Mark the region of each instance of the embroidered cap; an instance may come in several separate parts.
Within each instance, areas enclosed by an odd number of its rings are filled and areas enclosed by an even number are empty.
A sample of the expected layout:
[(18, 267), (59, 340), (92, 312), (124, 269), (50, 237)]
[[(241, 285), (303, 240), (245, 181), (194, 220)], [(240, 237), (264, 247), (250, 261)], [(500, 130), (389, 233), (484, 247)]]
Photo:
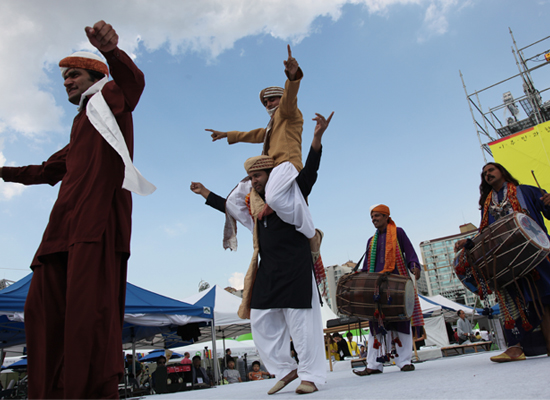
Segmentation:
[(104, 74), (109, 77), (108, 67), (103, 58), (93, 53), (80, 51), (81, 52), (76, 52), (69, 56), (62, 59), (59, 63), (60, 70), (63, 77), (68, 68), (78, 68), (96, 71)]
[(244, 166), (247, 173), (260, 170), (270, 169), (274, 168), (274, 161), (272, 157), (264, 155), (252, 157), (245, 161)]
[(264, 100), (271, 97), (282, 97), (284, 93), (284, 89), (281, 87), (275, 86), (271, 86), (273, 87), (268, 87), (262, 90), (259, 95), (262, 105), (264, 105)]

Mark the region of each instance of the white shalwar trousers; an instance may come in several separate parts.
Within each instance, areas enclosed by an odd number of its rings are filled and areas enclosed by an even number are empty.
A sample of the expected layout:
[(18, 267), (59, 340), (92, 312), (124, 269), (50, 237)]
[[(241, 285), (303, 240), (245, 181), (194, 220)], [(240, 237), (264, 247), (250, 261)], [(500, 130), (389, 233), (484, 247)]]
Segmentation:
[[(313, 278), (312, 283), (312, 309), (277, 308), (273, 309), (251, 309), (251, 326), (254, 343), (267, 370), (279, 380), (292, 371), (296, 369), (301, 380), (313, 382), (317, 385), (323, 385), (326, 381), (326, 366), (321, 309), (317, 288)], [(300, 361), (298, 365), (290, 354), (290, 340), (291, 336)]]
[[(413, 344), (413, 337), (411, 329), (408, 335), (397, 331), (388, 331), (386, 338), (386, 353), (391, 353), (391, 340), (392, 332), (394, 337), (397, 336), (401, 342), (402, 347), (399, 347), (396, 343), (396, 351), (398, 356), (393, 359), (397, 367), (400, 368), (411, 363)], [(382, 347), (384, 344), (383, 335), (379, 334), (375, 336), (381, 344), (380, 349), (374, 349), (374, 340), (375, 338), (372, 334), (372, 328), (369, 332), (368, 341), (367, 368), (372, 369), (377, 369), (383, 372), (383, 364), (375, 360), (382, 354)]]
[[(284, 222), (295, 226), (297, 231), (303, 234), (309, 239), (315, 236), (315, 229), (309, 208), (304, 198), (296, 181), (298, 173), (294, 165), (289, 162), (284, 162), (273, 169), (269, 177), (265, 190), (265, 196), (266, 202), (277, 214)], [(226, 209), (233, 218), (252, 231), (253, 229), (253, 222), (248, 209), (245, 203), (245, 199), (252, 187), (250, 181), (239, 182), (237, 187), (228, 197), (226, 203)]]

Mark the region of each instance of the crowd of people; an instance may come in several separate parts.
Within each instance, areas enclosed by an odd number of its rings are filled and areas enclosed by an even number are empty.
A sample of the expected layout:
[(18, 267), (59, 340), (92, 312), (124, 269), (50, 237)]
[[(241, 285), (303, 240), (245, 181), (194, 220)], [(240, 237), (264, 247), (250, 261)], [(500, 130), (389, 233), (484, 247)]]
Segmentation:
[[(241, 363), (242, 373), (237, 367), (237, 359), (232, 356), (231, 349), (227, 348), (224, 358), (219, 360), (221, 365), (221, 384), (228, 384), (241, 383), (245, 381), (252, 381), (277, 378), (274, 374), (267, 371), (260, 361), (256, 360), (243, 368)], [(355, 340), (352, 332), (348, 331), (344, 337), (338, 332), (328, 335), (329, 339), (325, 347), (327, 359), (331, 358), (332, 362), (357, 359), (367, 360), (368, 354), (367, 349), (368, 341), (365, 337), (364, 343), (358, 344)], [(211, 387), (215, 381), (211, 367), (206, 368), (202, 367), (202, 361), (199, 355), (191, 357), (189, 352), (184, 352), (181, 360), (174, 361), (173, 365), (192, 365), (192, 382), (194, 388), (202, 388)], [(456, 343), (461, 344), (484, 340), (491, 341), (491, 334), (482, 328), (474, 333), (468, 320), (463, 310), (458, 310), (457, 327), (454, 332), (456, 336)], [(140, 380), (144, 380), (143, 372), (144, 368), (138, 360), (133, 360), (132, 354), (126, 354), (126, 366), (130, 385), (137, 388)], [(425, 329), (421, 326), (413, 328), (413, 339), (416, 350), (424, 347), (427, 336)], [(167, 358), (162, 354), (156, 361), (156, 368), (167, 366)], [(298, 356), (293, 346), (290, 347), (290, 355), (297, 360)], [(152, 374), (152, 384), (155, 389), (156, 369)], [(357, 373), (362, 371), (354, 371)]]
[[(343, 338), (341, 334), (337, 332), (332, 334), (329, 339), (326, 348), (326, 359), (330, 358), (334, 361), (338, 361), (343, 360), (347, 357), (361, 357), (361, 352), (357, 344), (353, 339), (353, 334), (350, 330), (346, 335), (346, 339)], [(361, 344), (361, 347), (364, 351), (365, 346)], [(365, 352), (362, 353), (366, 354)]]
[[(223, 357), (221, 383), (226, 384), (240, 383), (246, 381), (253, 381), (274, 378), (275, 376), (262, 368), (260, 361), (253, 361), (251, 365), (245, 367), (244, 376), (237, 368), (236, 360), (231, 355), (231, 350), (227, 348), (225, 359)], [(200, 355), (196, 354), (190, 360), (190, 354), (185, 351), (183, 359), (171, 362), (169, 365), (191, 365), (191, 384), (193, 389), (200, 388), (205, 388), (213, 386), (215, 380), (211, 366), (205, 368)], [(139, 361), (133, 361), (133, 356), (129, 353), (126, 357), (126, 365), (129, 381), (135, 388), (139, 387), (139, 382), (143, 367)], [(156, 359), (156, 368), (152, 371), (151, 376), (153, 390), (157, 390), (158, 375), (157, 371), (167, 366), (168, 364), (166, 356), (162, 355)], [(134, 375), (132, 371), (133, 366), (137, 373)], [(250, 370), (247, 374), (245, 370)]]

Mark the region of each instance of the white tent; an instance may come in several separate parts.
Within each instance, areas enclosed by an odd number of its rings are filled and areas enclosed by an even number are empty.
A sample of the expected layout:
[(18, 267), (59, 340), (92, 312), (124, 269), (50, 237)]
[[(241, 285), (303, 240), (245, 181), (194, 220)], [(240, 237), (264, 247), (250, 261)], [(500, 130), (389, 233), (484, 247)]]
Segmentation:
[[(216, 285), (211, 288), (181, 300), (190, 304), (195, 304), (202, 298), (214, 289), (215, 293), (214, 320), (216, 331), (216, 335), (217, 339), (232, 338), (251, 332), (250, 323), (250, 319), (242, 319), (237, 315), (238, 309), (241, 303), (241, 298), (230, 293)], [(339, 318), (330, 308), (324, 300), (321, 310), (323, 326), (326, 326), (327, 320)], [(201, 337), (197, 343), (200, 343), (211, 339), (209, 336)]]
[(419, 296), (419, 300), (425, 324), (424, 329), (426, 334), (426, 338), (425, 342), (427, 346), (433, 346), (442, 347), (450, 345), (446, 329), (442, 306), (428, 300), (422, 296)]
[[(235, 337), (251, 332), (250, 319), (241, 319), (237, 313), (242, 299), (228, 292), (215, 284), (213, 287), (204, 291), (188, 297), (181, 301), (191, 304), (195, 304), (212, 291), (215, 291), (214, 316), (214, 322), (217, 340), (213, 344), (211, 340), (210, 328), (201, 328), (201, 333), (204, 331), (198, 341), (191, 345), (175, 349), (171, 349), (180, 352), (188, 351), (192, 354), (207, 347), (217, 354), (218, 357), (223, 357), (226, 348), (231, 348), (232, 354), (237, 356), (246, 353), (250, 356), (257, 356), (257, 351), (252, 341), (242, 341), (240, 342), (226, 339)], [(321, 309), (323, 322), (323, 326), (326, 326), (326, 321), (330, 319), (339, 318), (324, 301)]]
[(426, 334), (426, 338), (425, 342), (427, 346), (433, 346), (442, 347), (449, 346), (450, 344), (446, 329), (445, 322), (443, 315), (424, 318), (425, 325), (424, 327)]
[(436, 315), (440, 314), (442, 309), (441, 305), (438, 305), (428, 301), (423, 297), (419, 295), (419, 300), (422, 312), (423, 315), (430, 314)]
[(461, 309), (467, 314), (471, 315), (474, 311), (472, 307), (466, 306), (462, 304), (452, 301), (441, 295), (435, 295), (437, 296), (433, 296), (427, 297), (427, 299), (436, 303), (446, 308), (449, 308), (455, 311), (457, 311)]
[(328, 320), (337, 319), (339, 318), (332, 310), (328, 305), (326, 301), (323, 301), (323, 303), (321, 309), (321, 313), (323, 324), (323, 328), (327, 326), (327, 322)]
[[(240, 335), (248, 333), (251, 331), (249, 319), (242, 319), (236, 314), (241, 303), (241, 298), (228, 292), (215, 284), (213, 287), (188, 297), (183, 301), (190, 304), (195, 304), (212, 291), (215, 291), (214, 316), (214, 321), (216, 333), (216, 338), (220, 339), (229, 338), (234, 338)], [(208, 331), (200, 337), (197, 343), (205, 342), (212, 339)]]
[[(225, 339), (225, 346), (231, 349), (231, 356), (236, 357), (242, 356), (246, 353), (249, 356), (258, 356), (257, 350), (252, 340), (236, 341), (238, 340), (229, 340)], [(171, 349), (172, 351), (183, 354), (185, 352), (190, 352), (191, 357), (198, 354), (202, 355), (206, 346), (209, 350), (213, 349), (213, 345), (212, 341), (204, 341), (206, 342), (192, 344), (187, 346)], [(216, 340), (217, 358), (224, 358), (223, 340), (221, 339)]]
[(485, 321), (489, 328), (495, 332), (495, 335), (492, 340), (498, 342), (499, 346), (504, 347), (504, 336), (500, 322), (498, 318), (492, 319), (488, 319), (487, 316), (481, 315), (475, 311), (472, 307), (466, 306), (462, 304), (454, 302), (440, 295), (436, 296), (426, 297), (427, 300), (441, 305), (443, 309), (443, 314), (447, 322), (454, 322), (458, 319), (457, 312), (459, 310), (463, 310), (468, 317), (468, 319), (472, 322), (472, 326), (474, 326), (473, 320), (485, 320)]
[(445, 296), (437, 295), (435, 296), (419, 296), (420, 299), (432, 304), (441, 306), (443, 315), (447, 321), (455, 321), (458, 319), (457, 312), (459, 310), (464, 310), (465, 314), (476, 319), (481, 316), (471, 307), (455, 302), (444, 297)]

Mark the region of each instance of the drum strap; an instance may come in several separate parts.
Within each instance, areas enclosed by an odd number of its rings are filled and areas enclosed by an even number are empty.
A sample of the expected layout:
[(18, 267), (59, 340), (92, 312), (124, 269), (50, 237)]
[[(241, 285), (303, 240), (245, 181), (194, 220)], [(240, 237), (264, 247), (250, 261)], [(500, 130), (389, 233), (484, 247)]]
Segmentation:
[(523, 291), (520, 286), (516, 277), (514, 276), (513, 280), (515, 285), (518, 292), (521, 297), (521, 301), (522, 300), (524, 305), (528, 304), (527, 303), (523, 294)]
[[(471, 267), (471, 271), (472, 275), (476, 282), (478, 289), (478, 295), (484, 300), (486, 300), (489, 294), (487, 285), (489, 285), (483, 273), (482, 269), (477, 267), (474, 263), (470, 252), (466, 249), (466, 254), (468, 262)], [(481, 242), (483, 257), (484, 261), (484, 265), (488, 265), (487, 262), (487, 255), (486, 255), (484, 242)], [(491, 237), (489, 233), (489, 238), (491, 241)]]
[[(496, 272), (497, 264), (497, 259), (496, 254), (493, 254), (493, 261), (492, 266), (493, 272), (492, 270), (493, 276), (493, 281), (494, 289), (495, 291), (499, 290), (499, 289), (496, 277), (497, 275), (497, 270)], [(491, 234), (490, 237), (490, 243), (489, 241), (490, 248), (493, 248), (493, 242), (492, 244), (493, 238)], [(485, 255), (485, 251), (483, 249), (483, 251)], [(492, 232), (491, 230), (490, 233)]]
[[(534, 288), (535, 286), (536, 295), (536, 297), (533, 291), (533, 289), (531, 283), (532, 277), (531, 275), (526, 275), (525, 277), (525, 281), (527, 284), (531, 297), (533, 301), (533, 305), (538, 318), (542, 320), (542, 315), (544, 312), (544, 306), (540, 297), (540, 294), (536, 285), (534, 281), (533, 284)], [(539, 311), (539, 306), (541, 307), (541, 311)]]
[(353, 268), (352, 273), (358, 272), (357, 271), (360, 267), (363, 260), (366, 254), (366, 251), (361, 257), (359, 261), (357, 263), (355, 267)]
[[(533, 327), (529, 322), (526, 315), (526, 311), (528, 311), (528, 305), (526, 301), (522, 291), (516, 279), (514, 277), (514, 283), (515, 283), (518, 294), (514, 300), (512, 297), (512, 301), (515, 301), (522, 323), (522, 325), (525, 331), (530, 331)], [(521, 295), (521, 300), (519, 299)]]
[[(521, 297), (522, 302), (523, 300), (523, 305), (525, 305), (525, 309), (527, 304), (527, 303), (523, 294), (523, 290), (521, 289), (519, 284), (518, 282), (518, 278), (516, 277), (514, 268), (512, 267), (511, 269), (513, 280), (514, 283), (518, 292)], [(522, 308), (520, 307), (522, 306), (518, 304), (518, 309)]]
[(365, 256), (366, 252), (363, 255), (356, 264), (356, 266), (352, 269), (351, 273), (345, 275), (341, 277), (338, 283), (340, 284), (340, 282), (344, 283), (353, 278), (351, 277), (357, 272), (360, 267), (363, 260)]

